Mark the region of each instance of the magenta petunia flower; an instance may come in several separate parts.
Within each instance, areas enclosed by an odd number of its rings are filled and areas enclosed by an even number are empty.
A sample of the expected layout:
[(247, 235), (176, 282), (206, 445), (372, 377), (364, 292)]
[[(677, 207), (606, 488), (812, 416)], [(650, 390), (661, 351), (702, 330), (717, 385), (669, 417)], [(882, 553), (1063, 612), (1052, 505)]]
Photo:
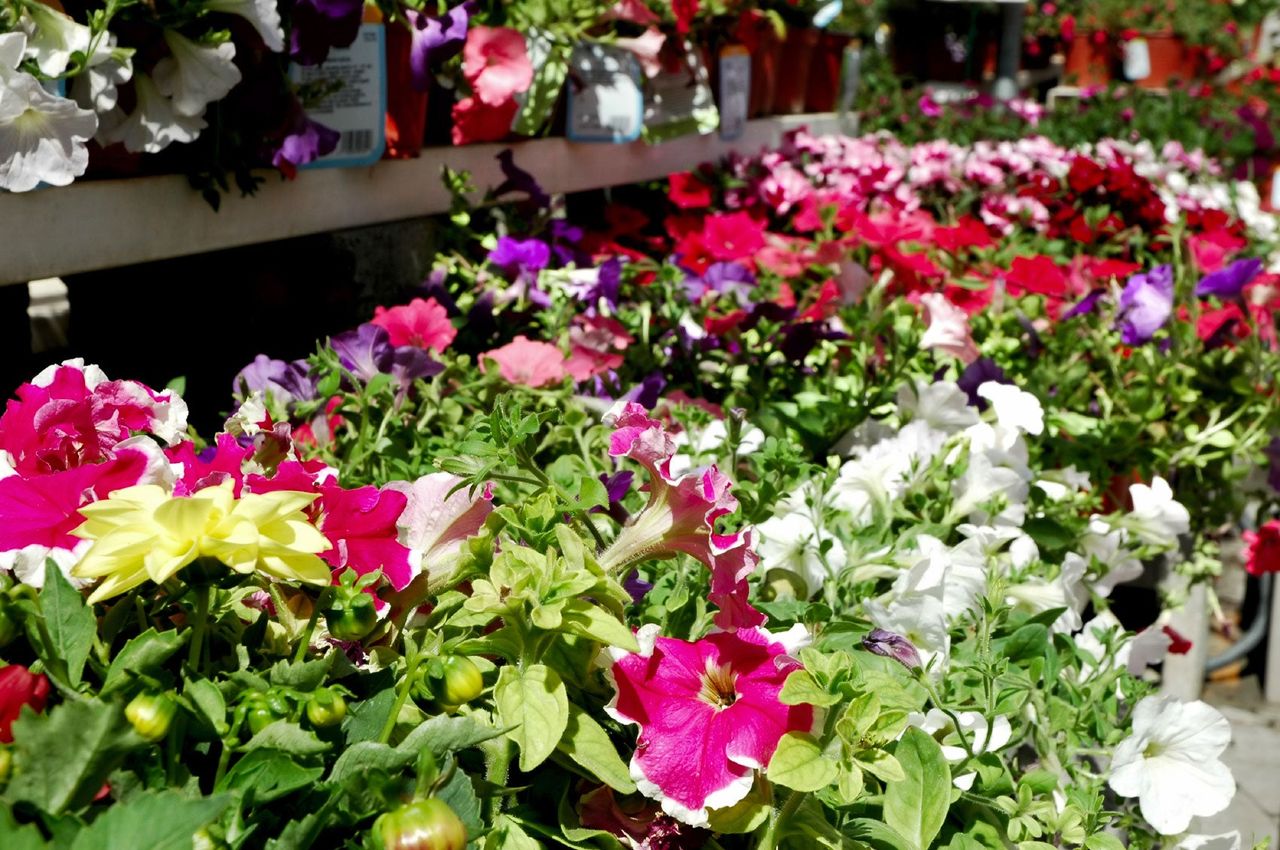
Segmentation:
[(730, 535), (716, 532), (717, 520), (736, 511), (738, 504), (730, 491), (732, 482), (714, 466), (675, 477), (670, 474), (670, 461), (677, 447), (672, 436), (638, 404), (622, 401), (606, 417), (616, 427), (610, 442), (610, 455), (628, 457), (644, 465), (650, 473), (648, 504), (621, 532), (599, 560), (604, 569), (618, 572), (646, 558), (683, 551), (711, 569), (711, 601), (720, 608), (714, 622), (722, 629), (750, 628), (762, 624), (765, 618), (747, 602), (747, 580), (758, 564), (750, 528)]
[(407, 495), (392, 489), (369, 486), (348, 490), (334, 484), (328, 484), (320, 488), (320, 529), (331, 543), (331, 548), (320, 555), (337, 573), (348, 567), (362, 575), (381, 569), (384, 576), (394, 589), (403, 590), (414, 578), (409, 549), (399, 542), (397, 524), (407, 504)]
[(523, 34), (514, 28), (477, 26), (468, 31), (463, 49), (463, 73), (479, 101), (490, 106), (498, 106), (508, 102), (517, 94), (528, 89), (533, 79), (533, 68)]
[(640, 653), (617, 653), (611, 671), (618, 692), (606, 710), (620, 722), (637, 724), (640, 730), (630, 772), (642, 794), (659, 801), (667, 815), (692, 826), (706, 826), (709, 811), (735, 805), (750, 792), (756, 771), (766, 769), (782, 737), (789, 732), (810, 732), (815, 718), (810, 705), (785, 705), (777, 698), (786, 678), (801, 665), (789, 656), (808, 638), (802, 625), (778, 636), (757, 628), (717, 633), (694, 642), (656, 636), (656, 625), (639, 630)]
[(400, 305), (390, 308), (376, 307), (372, 324), (380, 326), (388, 332), (392, 346), (411, 346), (443, 352), (455, 338), (457, 332), (449, 320), (447, 310), (433, 298), (426, 299), (416, 298), (406, 305)]
[(492, 360), (498, 364), (501, 376), (510, 383), (538, 387), (560, 382), (569, 374), (566, 368), (564, 355), (556, 346), (543, 342), (530, 340), (523, 335), (518, 335), (508, 345), (480, 354), (480, 371), (485, 373), (487, 361)]

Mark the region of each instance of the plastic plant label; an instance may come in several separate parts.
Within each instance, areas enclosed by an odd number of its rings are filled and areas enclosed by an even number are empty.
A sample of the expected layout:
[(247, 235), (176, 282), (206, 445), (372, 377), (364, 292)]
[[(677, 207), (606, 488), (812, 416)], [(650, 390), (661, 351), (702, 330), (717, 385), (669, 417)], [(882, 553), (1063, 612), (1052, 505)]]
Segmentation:
[(1126, 42), (1124, 46), (1123, 69), (1124, 76), (1131, 81), (1136, 81), (1145, 79), (1151, 75), (1150, 56), (1148, 44), (1145, 39), (1137, 38)]
[(553, 111), (568, 72), (567, 47), (555, 43), (546, 32), (535, 29), (525, 33), (527, 48), (534, 71), (533, 80), (529, 89), (515, 95), (519, 108), (511, 127), (513, 132), (528, 136), (535, 136), (545, 127)]
[(1270, 205), (1273, 211), (1280, 212), (1280, 164), (1273, 168), (1272, 177), (1270, 199)]
[(684, 45), (684, 57), (674, 69), (666, 67), (648, 81), (645, 92), (644, 137), (646, 142), (653, 143), (688, 134), (709, 134), (719, 126), (719, 116), (709, 82), (709, 75), (700, 54), (686, 41)]
[(862, 51), (860, 44), (849, 44), (843, 51), (840, 82), (840, 94), (837, 104), (837, 113), (843, 115), (852, 111), (856, 105), (860, 86)]
[(737, 140), (744, 132), (748, 114), (751, 79), (751, 56), (743, 45), (731, 45), (722, 49), (718, 58), (719, 72), (720, 135), (723, 140), (730, 141)]
[(297, 87), (322, 93), (318, 100), (307, 102), (307, 116), (341, 133), (338, 144), (333, 152), (303, 167), (347, 167), (369, 165), (379, 160), (385, 147), (385, 121), (387, 97), (385, 30), (381, 23), (363, 23), (354, 42), (349, 47), (331, 50), (325, 62), (316, 66), (291, 66), (290, 75)]
[(569, 61), (566, 135), (570, 140), (584, 142), (629, 142), (639, 139), (643, 125), (644, 105), (641, 65), (636, 56), (624, 48), (594, 43), (582, 43), (575, 46)]

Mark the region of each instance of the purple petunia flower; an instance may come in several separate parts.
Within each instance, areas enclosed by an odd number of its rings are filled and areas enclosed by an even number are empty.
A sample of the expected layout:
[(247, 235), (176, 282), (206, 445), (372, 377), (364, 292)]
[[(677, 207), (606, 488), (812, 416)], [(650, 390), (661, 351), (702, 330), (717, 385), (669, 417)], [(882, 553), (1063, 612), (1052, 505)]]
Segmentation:
[(412, 86), (419, 91), (427, 91), (430, 86), (432, 70), (458, 53), (464, 45), (468, 31), (469, 19), (475, 8), (475, 3), (469, 0), (450, 9), (441, 16), (435, 16), (410, 10), (405, 13), (411, 26), (411, 43), (409, 59)]
[(703, 275), (688, 274), (684, 283), (685, 289), (690, 300), (697, 300), (708, 292), (732, 295), (741, 307), (746, 307), (749, 302), (749, 295), (756, 284), (755, 277), (748, 268), (738, 262), (717, 262), (710, 265)]
[(619, 401), (634, 402), (650, 410), (657, 404), (661, 394), (667, 383), (661, 372), (653, 372), (647, 376), (638, 384), (618, 399)]
[(1105, 290), (1099, 289), (1094, 289), (1063, 315), (1063, 319), (1070, 318), (1091, 313), (1095, 311), (1099, 302), (1105, 294)]
[(513, 151), (507, 147), (497, 155), (504, 178), (503, 182), (493, 189), (492, 194), (497, 197), (514, 192), (524, 192), (537, 207), (548, 208), (551, 202), (550, 196), (530, 173), (515, 165), (513, 158)]
[(983, 384), (988, 382), (1011, 383), (1002, 368), (988, 357), (980, 357), (968, 365), (957, 379), (957, 386), (966, 393), (970, 405), (976, 407), (980, 410), (985, 410), (988, 405), (988, 401), (978, 395), (977, 390)]
[(862, 641), (864, 648), (876, 655), (892, 658), (902, 664), (910, 670), (919, 670), (923, 665), (917, 649), (911, 641), (904, 636), (882, 629), (876, 628), (867, 634)]
[(396, 378), (402, 392), (408, 389), (414, 379), (434, 376), (443, 370), (443, 365), (430, 357), (426, 350), (413, 346), (393, 347), (386, 329), (371, 323), (364, 323), (356, 328), (330, 338), (330, 347), (338, 354), (341, 364), (357, 378), (366, 382), (381, 374), (389, 374)]
[(297, 0), (292, 9), (292, 25), (290, 31), (290, 58), (302, 65), (314, 65), (322, 63), (327, 57), (331, 47), (348, 47), (354, 42), (362, 20), (364, 0)]
[(310, 376), (310, 368), (306, 360), (298, 360), (291, 363), (271, 358), (261, 353), (235, 377), (233, 387), (233, 395), (240, 401), (253, 392), (262, 391), (272, 396), (279, 403), (287, 405), (316, 398), (316, 385)]
[(1262, 260), (1255, 258), (1236, 260), (1225, 268), (1207, 275), (1199, 282), (1195, 289), (1195, 295), (1202, 298), (1212, 295), (1222, 299), (1238, 298), (1243, 290), (1261, 271), (1263, 266)]
[(394, 349), (391, 365), (389, 370), (391, 375), (396, 378), (402, 390), (407, 390), (415, 379), (431, 377), (443, 371), (444, 365), (431, 357), (427, 350), (411, 345), (406, 345)]
[(497, 245), (487, 256), (488, 261), (502, 270), (508, 278), (520, 275), (530, 275), (547, 267), (550, 261), (550, 248), (544, 241), (533, 239), (520, 240), (505, 236), (498, 239)]
[(1136, 274), (1130, 277), (1121, 294), (1119, 302), (1120, 313), (1119, 322), (1122, 340), (1126, 345), (1141, 345), (1151, 340), (1159, 329), (1167, 322), (1173, 311), (1174, 281), (1172, 266), (1165, 264), (1154, 268), (1148, 272)]
[(308, 164), (334, 151), (339, 143), (341, 135), (338, 131), (310, 118), (299, 104), (295, 103), (290, 116), (288, 131), (271, 156), (272, 165), (284, 171)]
[(638, 569), (633, 569), (623, 581), (623, 587), (629, 595), (635, 604), (639, 604), (647, 594), (653, 589), (654, 585), (641, 578)]

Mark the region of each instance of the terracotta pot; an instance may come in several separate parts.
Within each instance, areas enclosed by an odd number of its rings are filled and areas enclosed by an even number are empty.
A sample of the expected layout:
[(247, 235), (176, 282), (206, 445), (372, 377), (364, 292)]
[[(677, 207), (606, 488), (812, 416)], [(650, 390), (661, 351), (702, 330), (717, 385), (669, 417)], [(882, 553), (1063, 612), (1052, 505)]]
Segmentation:
[(1101, 45), (1095, 44), (1091, 33), (1083, 33), (1068, 42), (1065, 56), (1064, 79), (1068, 84), (1084, 87), (1103, 86), (1111, 82), (1114, 57), (1109, 40)]
[(772, 113), (777, 114), (801, 114), (804, 110), (812, 62), (821, 34), (816, 28), (789, 28), (781, 47), (778, 78)]
[(749, 100), (749, 114), (752, 118), (773, 114), (774, 99), (778, 83), (778, 71), (780, 66), (782, 42), (777, 36), (772, 24), (764, 19), (755, 24), (754, 38), (756, 46), (751, 55), (751, 88)]
[(409, 59), (412, 38), (407, 28), (397, 22), (386, 26), (387, 113), (385, 126), (386, 144), (384, 158), (399, 159), (417, 157), (423, 145), (427, 113), (428, 93), (414, 89), (411, 77)]
[(1145, 34), (1139, 37), (1146, 42), (1151, 73), (1143, 79), (1134, 81), (1137, 87), (1146, 89), (1167, 88), (1173, 78), (1187, 79), (1195, 76), (1194, 71), (1193, 56), (1180, 36), (1168, 34)]
[(809, 71), (808, 89), (805, 96), (804, 111), (810, 113), (830, 112), (835, 109), (840, 94), (841, 76), (845, 48), (851, 43), (852, 36), (823, 32), (815, 49)]

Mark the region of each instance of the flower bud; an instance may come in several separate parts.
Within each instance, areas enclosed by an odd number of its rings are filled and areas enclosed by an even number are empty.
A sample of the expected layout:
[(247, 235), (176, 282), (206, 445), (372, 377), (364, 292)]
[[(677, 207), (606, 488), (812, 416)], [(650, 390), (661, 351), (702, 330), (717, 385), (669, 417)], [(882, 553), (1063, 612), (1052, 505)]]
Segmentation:
[(484, 688), (481, 671), (468, 657), (455, 655), (443, 659), (443, 677), (439, 688), (438, 697), (440, 704), (453, 708), (468, 703), (480, 695)]
[(341, 694), (331, 688), (322, 688), (311, 695), (305, 707), (305, 713), (312, 726), (319, 728), (327, 728), (338, 724), (345, 718), (347, 711), (346, 701)]
[(144, 693), (134, 698), (125, 709), (125, 715), (137, 733), (147, 741), (156, 742), (164, 738), (168, 732), (177, 708), (177, 702), (167, 693), (154, 694)]
[(864, 648), (873, 653), (882, 656), (892, 658), (902, 664), (910, 670), (915, 671), (922, 668), (922, 661), (915, 646), (907, 638), (892, 632), (877, 628), (868, 633), (862, 640)]
[(463, 850), (467, 844), (467, 832), (464, 824), (447, 804), (435, 797), (412, 803), (395, 811), (382, 815), (375, 824), (373, 829), (384, 850)]
[(377, 624), (377, 615), (373, 600), (367, 593), (351, 588), (341, 587), (336, 590), (334, 599), (331, 605), (323, 611), (327, 629), (332, 637), (342, 641), (359, 641), (368, 635)]

